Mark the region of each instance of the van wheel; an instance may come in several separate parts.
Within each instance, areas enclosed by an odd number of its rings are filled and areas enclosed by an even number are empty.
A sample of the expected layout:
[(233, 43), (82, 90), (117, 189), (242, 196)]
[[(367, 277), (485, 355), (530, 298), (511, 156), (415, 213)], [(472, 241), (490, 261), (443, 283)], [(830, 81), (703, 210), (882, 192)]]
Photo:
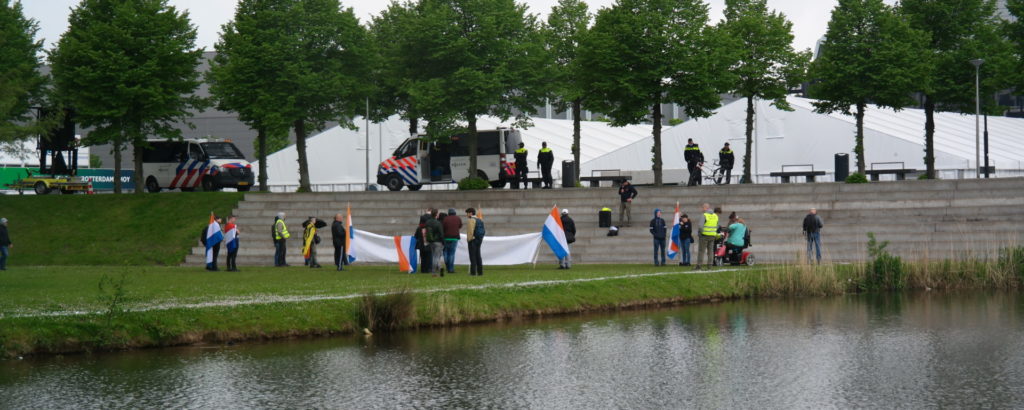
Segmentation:
[(247, 185), (245, 186), (238, 186), (237, 189), (240, 192), (249, 192), (251, 189), (251, 185)]
[(407, 186), (410, 191), (416, 191), (420, 190), (423, 186), (422, 184), (419, 184), (415, 185), (409, 185)]
[(385, 186), (391, 191), (400, 191), (404, 184), (402, 180), (399, 175), (395, 174), (390, 174), (387, 178), (385, 182)]
[(507, 181), (503, 179), (502, 179), (498, 181), (494, 181), (490, 182), (491, 187), (495, 189), (500, 189), (505, 187), (507, 183)]
[(146, 188), (148, 192), (153, 193), (157, 193), (161, 191), (161, 189), (156, 180), (154, 177), (151, 176), (147, 179), (146, 184)]
[(37, 195), (43, 195), (48, 194), (51, 190), (47, 187), (45, 183), (41, 181), (38, 181), (34, 186), (34, 190)]
[(204, 177), (201, 183), (203, 191), (209, 192), (218, 191), (221, 189), (215, 185), (213, 180), (211, 179), (213, 178), (206, 177), (205, 179)]

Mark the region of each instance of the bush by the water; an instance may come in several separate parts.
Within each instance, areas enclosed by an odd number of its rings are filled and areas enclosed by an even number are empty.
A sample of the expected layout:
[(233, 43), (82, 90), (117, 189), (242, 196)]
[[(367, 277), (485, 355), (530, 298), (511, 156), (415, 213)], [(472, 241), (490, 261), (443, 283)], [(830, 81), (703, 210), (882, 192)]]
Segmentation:
[(1024, 282), (1024, 246), (1017, 246), (1015, 247), (1004, 248), (999, 251), (998, 265), (1000, 268), (1015, 276), (1019, 281)]
[(867, 178), (864, 174), (857, 173), (853, 173), (846, 178), (845, 182), (848, 183), (867, 183), (869, 182)]
[(906, 269), (900, 257), (893, 255), (884, 249), (888, 246), (889, 241), (877, 241), (874, 234), (869, 232), (868, 250), (869, 258), (865, 271), (864, 278), (860, 285), (863, 290), (873, 291), (884, 290), (903, 290), (906, 286), (907, 276)]
[(458, 190), (481, 190), (486, 189), (490, 186), (488, 181), (480, 178), (474, 177), (468, 177), (459, 181), (458, 186)]
[(375, 295), (365, 295), (357, 305), (355, 314), (356, 320), (360, 327), (367, 328), (374, 331), (399, 329), (408, 325), (412, 322), (415, 310), (413, 293), (407, 289), (403, 289), (396, 292), (381, 296)]

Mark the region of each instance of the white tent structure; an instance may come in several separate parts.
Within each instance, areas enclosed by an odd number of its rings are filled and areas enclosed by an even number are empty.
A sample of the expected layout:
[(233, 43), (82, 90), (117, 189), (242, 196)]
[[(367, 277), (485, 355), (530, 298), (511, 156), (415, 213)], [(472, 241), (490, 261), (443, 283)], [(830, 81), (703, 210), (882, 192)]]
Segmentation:
[[(378, 163), (389, 156), (408, 136), (408, 122), (394, 115), (383, 123), (369, 123), (369, 165), (366, 158), (366, 132), (363, 119), (357, 118), (354, 122), (359, 128), (352, 130), (339, 127), (333, 127), (307, 139), (307, 151), (311, 183), (315, 191), (363, 190), (368, 176), (370, 185), (375, 184)], [(581, 126), (581, 163), (585, 163), (622, 147), (650, 137), (650, 126), (611, 127), (607, 123), (594, 121), (582, 121)], [(561, 161), (572, 159), (572, 120), (532, 118), (533, 126), (520, 130), (523, 141), (530, 152), (531, 174), (535, 168), (536, 154), (541, 147), (541, 143), (546, 141), (555, 154), (554, 178), (559, 178)], [(268, 183), (273, 191), (294, 191), (298, 186), (298, 173), (297, 152), (294, 144), (267, 157)], [(511, 126), (511, 120), (503, 122), (494, 117), (481, 117), (477, 124), (478, 131)], [(258, 169), (258, 163), (253, 163), (254, 169)]]
[[(789, 96), (788, 100), (794, 111), (788, 112), (772, 107), (768, 101), (757, 101), (752, 170), (757, 182), (778, 182), (778, 178), (772, 178), (768, 175), (787, 166), (787, 170), (806, 170), (810, 168), (830, 173), (818, 181), (832, 181), (835, 165), (834, 154), (848, 153), (851, 173), (856, 172), (856, 159), (853, 152), (855, 130), (855, 117), (839, 114), (820, 114), (814, 112), (813, 100)], [(688, 137), (700, 145), (705, 158), (710, 162), (718, 159), (718, 152), (727, 141), (737, 156), (732, 175), (736, 181), (742, 174), (745, 133), (746, 101), (741, 99), (722, 107), (709, 118), (688, 121), (663, 131), (662, 150), (666, 183), (682, 181), (687, 177), (683, 155)], [(903, 168), (924, 170), (924, 110), (906, 109), (897, 112), (875, 106), (867, 106), (864, 129), (865, 161), (868, 169), (882, 169)], [(935, 164), (941, 178), (975, 177), (975, 116), (943, 112), (935, 114)], [(996, 166), (996, 176), (1019, 176), (1024, 165), (1024, 119), (1001, 117), (988, 117), (990, 165)], [(594, 170), (628, 170), (635, 180), (641, 183), (653, 181), (650, 165), (652, 138), (646, 138), (600, 157), (583, 163), (581, 173), (585, 175)]]
[[(0, 143), (0, 167), (38, 167), (40, 158), (37, 149), (37, 143), (35, 139), (29, 138), (30, 139), (14, 142)], [(78, 147), (78, 166), (81, 168), (89, 168), (90, 147)]]

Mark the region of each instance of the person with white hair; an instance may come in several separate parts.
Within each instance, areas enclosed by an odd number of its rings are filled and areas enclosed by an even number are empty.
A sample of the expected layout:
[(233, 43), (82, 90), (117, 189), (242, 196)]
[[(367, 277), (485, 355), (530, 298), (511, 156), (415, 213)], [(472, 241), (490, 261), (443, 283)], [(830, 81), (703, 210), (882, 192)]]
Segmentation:
[(278, 212), (275, 218), (272, 232), (275, 246), (275, 252), (274, 261), (275, 267), (287, 267), (286, 260), (286, 241), (290, 236), (285, 221), (286, 214), (283, 212)]
[(10, 248), (12, 248), (13, 244), (10, 239), (8, 231), (8, 218), (0, 218), (0, 271), (5, 271)]
[(561, 214), (561, 220), (566, 240), (568, 247), (566, 256), (560, 259), (559, 269), (570, 269), (572, 264), (571, 251), (571, 244), (575, 242), (575, 237), (577, 232), (574, 221), (569, 215), (569, 209), (562, 209)]

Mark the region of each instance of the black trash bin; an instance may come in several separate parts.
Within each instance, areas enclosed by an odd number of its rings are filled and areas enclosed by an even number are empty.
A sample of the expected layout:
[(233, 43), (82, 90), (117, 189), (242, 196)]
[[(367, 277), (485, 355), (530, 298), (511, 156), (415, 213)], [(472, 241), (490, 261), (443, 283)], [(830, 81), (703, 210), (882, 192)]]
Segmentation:
[(599, 210), (599, 227), (604, 228), (611, 227), (612, 215), (612, 210), (606, 207)]
[(835, 182), (844, 182), (849, 175), (849, 155), (845, 153), (839, 153), (835, 155)]
[(576, 179), (575, 170), (575, 165), (573, 160), (563, 160), (562, 163), (562, 188), (574, 188)]

